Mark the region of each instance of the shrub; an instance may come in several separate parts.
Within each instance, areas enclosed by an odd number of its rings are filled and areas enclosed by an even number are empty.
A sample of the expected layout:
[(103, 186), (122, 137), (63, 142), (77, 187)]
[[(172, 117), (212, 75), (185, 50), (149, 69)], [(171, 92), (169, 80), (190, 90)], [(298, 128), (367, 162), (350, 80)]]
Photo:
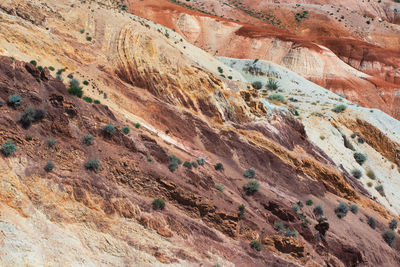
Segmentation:
[(375, 174), (372, 170), (368, 170), (366, 173), (366, 174), (370, 179), (375, 180), (376, 178)]
[(203, 166), (205, 163), (205, 159), (203, 158), (198, 158), (197, 161), (200, 166)]
[(381, 196), (385, 196), (384, 188), (383, 185), (379, 185), (375, 187), (375, 188)]
[(193, 161), (192, 160), (191, 165), (195, 168), (199, 167), (198, 166), (197, 162)]
[(68, 93), (69, 93), (78, 97), (81, 98), (83, 94), (82, 88), (80, 87), (71, 87), (68, 89)]
[(347, 106), (342, 104), (338, 105), (337, 105), (331, 110), (334, 111), (336, 113), (342, 113), (346, 110)]
[(94, 102), (92, 101), (94, 100), (90, 97), (83, 97), (82, 99), (87, 102), (90, 103)]
[(239, 213), (238, 214), (239, 218), (243, 218), (245, 214), (245, 206), (246, 205), (242, 204), (238, 206)]
[(216, 189), (222, 192), (224, 189), (225, 188), (221, 185), (216, 185)]
[(252, 240), (250, 244), (251, 248), (252, 248), (258, 251), (261, 251), (261, 245), (259, 241), (255, 240), (253, 240), (253, 242)]
[(223, 68), (219, 66), (218, 68), (217, 68), (219, 73), (223, 73)]
[(318, 204), (318, 206), (317, 204), (313, 210), (313, 212), (315, 215), (320, 217), (321, 216), (324, 214), (323, 208), (321, 204)]
[(365, 140), (361, 137), (358, 137), (357, 141), (359, 142), (357, 143), (364, 144)]
[(141, 125), (139, 124), (141, 123), (136, 123), (135, 126), (135, 128), (139, 129)]
[(393, 230), (397, 229), (398, 221), (397, 219), (392, 219), (389, 224), (389, 228), (392, 230)]
[(382, 235), (383, 238), (387, 244), (391, 247), (392, 247), (394, 242), (395, 238), (396, 237), (394, 232), (390, 230), (386, 230)]
[(31, 60), (30, 63), (35, 66), (37, 66), (37, 62), (35, 60)]
[(115, 134), (116, 130), (115, 126), (111, 124), (108, 124), (104, 126), (103, 129), (106, 134), (110, 136), (114, 134)]
[(221, 170), (224, 170), (223, 164), (222, 163), (218, 163), (214, 166), (215, 170), (219, 170), (217, 171)]
[(15, 108), (19, 106), (22, 102), (22, 100), (20, 96), (16, 94), (12, 95), (11, 95), (8, 100), (8, 104), (13, 107)]
[(34, 120), (35, 112), (34, 108), (32, 107), (27, 107), (24, 113), (22, 115), (21, 113), (20, 121), (23, 127), (25, 128), (29, 128)]
[(48, 161), (45, 166), (44, 168), (46, 172), (49, 172), (53, 170), (55, 166), (55, 165), (52, 161)]
[(300, 207), (302, 208), (304, 206), (302, 202), (300, 201), (299, 200), (296, 204)]
[(41, 66), (39, 66), (37, 67), (39, 71), (42, 71), (43, 69), (43, 67)]
[(251, 84), (254, 89), (258, 90), (262, 88), (263, 86), (262, 82), (260, 81), (256, 81)]
[(17, 146), (11, 141), (4, 143), (1, 150), (3, 154), (7, 157), (12, 155), (16, 152), (17, 148)]
[(348, 211), (348, 207), (346, 203), (342, 202), (340, 202), (338, 206), (338, 207), (335, 208), (335, 213), (340, 219), (346, 216)]
[(189, 169), (192, 169), (192, 164), (190, 162), (186, 161), (183, 163), (183, 166)]
[(85, 31), (85, 29), (81, 29), (80, 32), (82, 35)]
[(25, 138), (26, 141), (31, 141), (33, 139), (32, 136), (28, 135), (26, 135)]
[(307, 206), (309, 206), (313, 205), (313, 201), (311, 200), (307, 200), (306, 203)]
[(34, 114), (34, 120), (37, 121), (41, 120), (45, 117), (46, 113), (45, 110), (39, 109), (37, 109)]
[(273, 94), (269, 96), (270, 101), (271, 100), (275, 100), (280, 102), (284, 102), (284, 97), (280, 94)]
[(353, 137), (353, 139), (358, 135), (355, 133), (354, 132), (351, 136), (352, 139)]
[(49, 147), (53, 147), (57, 142), (58, 141), (54, 138), (51, 138), (47, 140), (47, 144)]
[(293, 210), (296, 212), (300, 211), (299, 210), (299, 206), (297, 204), (293, 206)]
[(128, 127), (123, 127), (125, 128), (122, 128), (123, 133), (125, 134), (129, 134), (130, 130)]
[(91, 41), (92, 39), (92, 37), (88, 36), (86, 38), (87, 41)]
[(372, 187), (373, 183), (372, 185), (372, 182), (367, 182), (367, 185), (368, 187)]
[(95, 159), (92, 159), (86, 162), (85, 165), (86, 169), (93, 171), (96, 173), (100, 170), (100, 163), (98, 159), (97, 158), (93, 158)]
[(376, 227), (376, 220), (372, 217), (368, 217), (368, 219), (367, 224), (373, 229), (377, 228)]
[(98, 100), (94, 100), (94, 104), (100, 104), (100, 101)]
[(170, 158), (170, 163), (169, 167), (168, 167), (171, 172), (174, 172), (179, 166), (182, 162), (180, 159), (173, 155), (171, 155)]
[(354, 178), (359, 179), (362, 177), (362, 172), (360, 170), (356, 169), (355, 169), (351, 171), (351, 175), (352, 174)]
[(147, 163), (148, 162), (152, 162), (152, 159), (148, 156), (146, 156)]
[(153, 209), (156, 210), (164, 210), (165, 206), (165, 201), (162, 199), (157, 198), (157, 199), (154, 200), (152, 204)]
[(266, 86), (268, 89), (272, 90), (276, 90), (280, 87), (279, 86), (278, 82), (274, 79), (272, 79), (270, 78), (267, 83)]
[(255, 180), (250, 180), (244, 187), (245, 191), (249, 194), (253, 194), (258, 191), (259, 187), (259, 182)]
[(353, 214), (357, 214), (359, 209), (357, 205), (355, 204), (351, 204), (350, 206), (350, 210)]
[(298, 234), (294, 231), (289, 229), (288, 228), (285, 234), (286, 237), (296, 237), (297, 235)]
[(83, 83), (85, 85), (89, 85), (89, 82), (86, 80), (84, 80)]
[(245, 176), (243, 177), (249, 178), (251, 179), (255, 177), (255, 169), (253, 168), (249, 168), (251, 169), (246, 170), (243, 175)]
[(88, 146), (89, 146), (93, 144), (94, 137), (91, 135), (85, 135), (83, 138), (82, 143)]
[(52, 66), (50, 66), (47, 68), (51, 71), (54, 71), (56, 69)]
[(363, 154), (359, 152), (355, 152), (354, 154), (354, 158), (357, 162), (357, 163), (361, 165), (365, 162), (367, 158), (366, 155)]

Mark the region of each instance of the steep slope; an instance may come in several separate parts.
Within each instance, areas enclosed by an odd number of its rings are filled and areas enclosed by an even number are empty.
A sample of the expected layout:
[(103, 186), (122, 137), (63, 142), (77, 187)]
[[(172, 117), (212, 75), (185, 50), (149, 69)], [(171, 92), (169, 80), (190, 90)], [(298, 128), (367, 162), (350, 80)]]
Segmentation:
[[(53, 1), (49, 3), (22, 0), (17, 3), (5, 1), (0, 4), (1, 36), (0, 80), (0, 143), (11, 141), (18, 147), (14, 154), (0, 157), (1, 264), (7, 266), (16, 265), (149, 266), (175, 265), (184, 266), (319, 266), (328, 264), (332, 266), (395, 266), (399, 264), (397, 254), (400, 244), (396, 239), (391, 248), (381, 237), (389, 222), (398, 212), (397, 200), (390, 196), (372, 200), (364, 180), (358, 181), (347, 172), (356, 164), (347, 150), (342, 160), (332, 148), (340, 139), (334, 131), (325, 143), (316, 141), (316, 135), (337, 125), (344, 128), (345, 134), (357, 127), (366, 144), (358, 148), (368, 155), (366, 164), (377, 165), (380, 174), (385, 175), (378, 157), (398, 165), (398, 157), (393, 148), (397, 148), (398, 129), (393, 119), (384, 114), (370, 114), (320, 87), (280, 67), (261, 60), (253, 64), (260, 69), (271, 68), (273, 73), (253, 75), (242, 67), (255, 61), (221, 58), (216, 58), (187, 42), (178, 33), (152, 22), (124, 12), (120, 6), (103, 2)], [(299, 91), (303, 101), (297, 110), (303, 116), (303, 122), (293, 116), (295, 107), (268, 99), (262, 90), (256, 91), (248, 84), (261, 78), (264, 83), (272, 74), (281, 83), (287, 98)], [(328, 127), (313, 127), (316, 116), (306, 116), (321, 110), (307, 102), (314, 90), (327, 95), (320, 98), (330, 108), (343, 101), (350, 107), (343, 115), (333, 115)], [(359, 211), (340, 218), (334, 213), (339, 201), (358, 205)], [(84, 100), (69, 94), (66, 85), (76, 83), (71, 77), (83, 81)], [(31, 116), (29, 106), (45, 111), (43, 118), (34, 120), (32, 125), (22, 124), (21, 119)], [(154, 210), (151, 205), (156, 198), (165, 200), (165, 210)], [(260, 187), (254, 192), (249, 191), (246, 186), (253, 175)], [(5, 104), (14, 93), (23, 98), (20, 105)], [(55, 167), (50, 172), (43, 169), (47, 161), (54, 161)], [(373, 230), (366, 222), (370, 216), (375, 218), (377, 227)], [(88, 146), (82, 141), (90, 133), (95, 142)], [(323, 220), (316, 204), (322, 204)], [(99, 159), (99, 169), (94, 162), (86, 164), (93, 159)], [(172, 155), (182, 160), (184, 166), (176, 162)], [(244, 204), (244, 213), (237, 209)], [(314, 204), (304, 205), (310, 199)], [(329, 117), (322, 122), (329, 124)], [(372, 128), (374, 135), (367, 135)]]

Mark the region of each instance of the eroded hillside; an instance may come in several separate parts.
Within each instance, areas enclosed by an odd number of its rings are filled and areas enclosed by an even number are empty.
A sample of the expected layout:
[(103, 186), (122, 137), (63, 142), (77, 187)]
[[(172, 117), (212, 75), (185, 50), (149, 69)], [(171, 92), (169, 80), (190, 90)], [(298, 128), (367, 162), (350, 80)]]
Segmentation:
[[(3, 266), (260, 266), (399, 266), (397, 233), (389, 231), (389, 224), (400, 213), (400, 199), (396, 195), (400, 182), (399, 163), (400, 123), (380, 110), (364, 108), (290, 71), (292, 63), (277, 65), (270, 61), (256, 60), (239, 49), (228, 57), (217, 57), (192, 44), (189, 36), (129, 13), (132, 3), (116, 3), (112, 1), (2, 1), (0, 9), (0, 143), (2, 150), (0, 161), (0, 261)], [(331, 52), (333, 62), (344, 64), (338, 71), (362, 76), (366, 74), (343, 63)], [(286, 46), (285, 42), (277, 42), (274, 47)], [(309, 71), (319, 72), (312, 65)], [(205, 19), (216, 20), (210, 15)]]

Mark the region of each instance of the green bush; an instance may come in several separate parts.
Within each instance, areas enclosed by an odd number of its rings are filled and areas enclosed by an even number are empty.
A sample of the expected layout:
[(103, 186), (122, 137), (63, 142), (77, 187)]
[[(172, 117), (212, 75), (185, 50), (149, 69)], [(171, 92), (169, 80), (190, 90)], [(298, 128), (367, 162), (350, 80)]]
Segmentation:
[(89, 146), (93, 144), (94, 137), (91, 135), (85, 135), (83, 138), (82, 143), (88, 146)]
[(270, 78), (267, 83), (266, 86), (268, 89), (272, 90), (276, 90), (280, 87), (279, 86), (278, 82), (274, 79), (272, 79)]
[(280, 94), (273, 94), (268, 97), (270, 100), (275, 100), (280, 102), (284, 102), (284, 97)]
[(39, 71), (42, 71), (43, 69), (43, 67), (41, 66), (39, 66), (37, 67)]
[(98, 100), (94, 100), (94, 104), (100, 104), (100, 101)]
[(218, 66), (220, 67), (217, 68), (219, 73), (223, 73), (223, 71), (222, 67)]
[(392, 219), (389, 224), (389, 228), (392, 230), (398, 229), (397, 228), (398, 224), (398, 220), (396, 219)]
[(386, 230), (382, 235), (383, 238), (387, 244), (391, 247), (393, 246), (395, 238), (396, 237), (394, 232), (390, 230)]
[(20, 121), (22, 125), (24, 128), (28, 128), (31, 126), (35, 119), (35, 109), (32, 107), (28, 107), (24, 110), (26, 111), (20, 116)]
[(3, 145), (1, 150), (3, 154), (7, 157), (12, 155), (16, 152), (17, 148), (17, 146), (11, 141), (9, 141), (4, 144)]
[(93, 171), (96, 173), (100, 170), (100, 163), (98, 159), (97, 158), (93, 158), (95, 159), (92, 159), (86, 162), (85, 165), (86, 169)]
[(104, 126), (103, 129), (105, 133), (106, 134), (110, 136), (116, 133), (116, 129), (114, 125), (110, 124), (108, 124)]
[(139, 124), (141, 123), (136, 123), (135, 126), (135, 128), (139, 129), (141, 125)]
[(216, 185), (216, 189), (222, 192), (224, 189), (225, 188), (221, 185)]
[(263, 86), (262, 82), (260, 81), (256, 81), (251, 84), (254, 89), (258, 90), (262, 88)]
[(189, 161), (185, 161), (183, 164), (183, 166), (189, 169), (192, 169), (192, 165)]
[(35, 60), (31, 60), (30, 63), (35, 66), (37, 66), (37, 62)]
[(376, 229), (376, 222), (375, 218), (371, 217), (368, 217), (368, 221), (367, 222), (369, 226), (373, 229)]
[(47, 68), (51, 71), (54, 71), (56, 69), (52, 66), (50, 66)]
[(51, 138), (47, 140), (47, 144), (49, 147), (53, 147), (57, 142), (58, 141), (54, 138)]
[(360, 170), (356, 169), (355, 169), (351, 171), (351, 175), (352, 174), (354, 178), (359, 179), (362, 177), (362, 172)]
[(238, 206), (238, 210), (239, 210), (238, 216), (239, 218), (243, 218), (245, 214), (245, 206), (246, 205), (242, 204)]
[(366, 155), (363, 154), (359, 152), (355, 152), (354, 154), (354, 158), (358, 164), (363, 165), (363, 164), (367, 159)]
[(243, 177), (249, 178), (251, 179), (255, 177), (255, 173), (256, 173), (254, 168), (249, 168), (251, 169), (246, 170), (243, 175), (245, 176)]
[(49, 172), (53, 170), (55, 166), (55, 165), (52, 161), (48, 161), (45, 166), (44, 168), (46, 172)]
[(293, 210), (296, 212), (300, 211), (299, 210), (299, 206), (297, 204), (293, 206)]
[(68, 90), (68, 92), (69, 94), (74, 95), (80, 98), (82, 97), (83, 93), (82, 88), (80, 87), (70, 87)]
[(335, 208), (335, 213), (340, 219), (346, 216), (348, 212), (349, 209), (348, 208), (347, 204), (343, 202), (340, 202), (338, 206), (338, 207)]
[(89, 82), (86, 80), (84, 80), (83, 83), (85, 85), (89, 85)]
[(153, 209), (156, 210), (164, 210), (165, 206), (165, 201), (161, 199), (155, 199), (152, 204)]
[(309, 206), (313, 205), (313, 201), (311, 199), (306, 201), (306, 205)]
[(255, 240), (253, 240), (253, 242), (252, 240), (250, 244), (251, 248), (252, 248), (258, 251), (261, 251), (261, 245), (259, 241)]
[(323, 208), (321, 204), (318, 204), (318, 206), (317, 204), (313, 210), (313, 212), (315, 215), (321, 217), (319, 216), (323, 216), (324, 213)]
[(203, 158), (198, 158), (197, 161), (200, 166), (203, 166), (205, 163), (205, 159)]
[(129, 134), (130, 130), (128, 127), (123, 127), (125, 128), (122, 128), (123, 133), (125, 134)]
[(192, 161), (191, 164), (194, 168), (198, 168), (198, 163), (194, 161)]
[(86, 38), (87, 41), (91, 41), (92, 39), (92, 37), (88, 36)]
[(350, 206), (350, 210), (353, 214), (357, 214), (359, 209), (357, 205), (355, 204), (351, 204)]
[(94, 100), (90, 97), (85, 96), (85, 97), (82, 98), (83, 100), (89, 103), (92, 103), (93, 101)]
[(13, 107), (15, 108), (19, 106), (22, 102), (22, 100), (20, 96), (16, 94), (12, 95), (11, 95), (8, 100), (8, 104)]
[(215, 170), (219, 170), (217, 171), (222, 170), (220, 171), (224, 170), (223, 164), (222, 163), (218, 163), (214, 166)]
[(178, 168), (181, 163), (182, 165), (182, 161), (174, 155), (170, 155), (170, 163), (169, 167), (168, 167), (171, 172), (173, 172)]
[(346, 110), (347, 106), (342, 104), (338, 105), (337, 105), (331, 110), (334, 111), (336, 113), (342, 113)]
[(152, 159), (148, 156), (146, 156), (147, 163), (148, 162), (152, 162)]
[(249, 194), (253, 194), (258, 191), (259, 187), (259, 182), (255, 180), (251, 180), (244, 186), (244, 190)]

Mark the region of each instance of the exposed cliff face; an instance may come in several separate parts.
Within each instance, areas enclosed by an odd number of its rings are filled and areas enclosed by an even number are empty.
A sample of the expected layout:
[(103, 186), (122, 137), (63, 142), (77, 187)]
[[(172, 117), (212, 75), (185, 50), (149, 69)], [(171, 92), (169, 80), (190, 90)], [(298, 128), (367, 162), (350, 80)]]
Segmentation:
[[(400, 124), (385, 114), (361, 108), (288, 70), (271, 62), (228, 58), (216, 58), (188, 42), (185, 38), (210, 38), (189, 20), (193, 17), (182, 18), (187, 32), (184, 36), (160, 25), (122, 11), (120, 4), (101, 2), (54, 1), (46, 3), (22, 1), (5, 1), (0, 4), (0, 53), (6, 55), (0, 57), (0, 144), (12, 140), (18, 148), (13, 156), (0, 155), (0, 261), (2, 265), (30, 265), (123, 266), (127, 265), (150, 266), (213, 266), (315, 266), (398, 265), (397, 251), (400, 244), (389, 247), (381, 237), (389, 222), (399, 213), (400, 202), (389, 187), (390, 181), (400, 180), (398, 171), (387, 167), (398, 162), (398, 153), (385, 150), (398, 147)], [(276, 39), (257, 28), (225, 20), (221, 23), (211, 16), (204, 16), (204, 21), (237, 38), (223, 48), (242, 57), (268, 48), (283, 66), (291, 66), (317, 77), (328, 75), (321, 70), (339, 62), (344, 67), (335, 69), (340, 74), (365, 75), (346, 65), (324, 48), (308, 42), (296, 47), (297, 37), (292, 35)], [(268, 99), (274, 92), (250, 89), (250, 82), (259, 81), (265, 84), (271, 77), (279, 81), (279, 91), (286, 99), (297, 98), (293, 103)], [(366, 168), (373, 167), (385, 188), (387, 196), (377, 196), (375, 188), (367, 188)], [(98, 100), (101, 104), (89, 103), (67, 92), (71, 76), (83, 82), (83, 96)], [(44, 110), (46, 114), (28, 127), (21, 123), (21, 116), (28, 107)], [(350, 212), (340, 220), (334, 213), (339, 201), (358, 204), (360, 210), (356, 215)], [(349, 144), (369, 156), (364, 168), (357, 166)], [(354, 128), (355, 124), (361, 137), (365, 135), (365, 145), (343, 140)], [(252, 195), (245, 187), (252, 172), (260, 186)], [(173, 154), (186, 163), (172, 172), (168, 167)], [(320, 203), (329, 222), (320, 222), (313, 209)], [(5, 103), (13, 93), (22, 97), (22, 103), (14, 107)], [(349, 105), (344, 114), (332, 114), (331, 108), (340, 103)], [(165, 210), (153, 210), (152, 203), (157, 197), (166, 201)], [(87, 160), (99, 159), (100, 166), (96, 172), (85, 167)], [(363, 179), (357, 180), (349, 172), (355, 167), (362, 169)], [(377, 229), (373, 230), (365, 223), (367, 216), (376, 218)], [(113, 124), (117, 130), (111, 135), (104, 132), (105, 124)], [(86, 145), (81, 141), (88, 134), (94, 137), (93, 145)], [(49, 173), (43, 168), (50, 159), (56, 164)], [(249, 245), (254, 239), (260, 242), (260, 253)], [(319, 239), (317, 234), (328, 226), (325, 239)], [(185, 15), (170, 9), (171, 18)], [(214, 45), (219, 46), (226, 36), (221, 34)], [(200, 158), (205, 158), (205, 165), (192, 164)], [(244, 216), (237, 210), (242, 203), (245, 207)], [(50, 138), (57, 139), (56, 145), (47, 145)], [(319, 106), (311, 103), (312, 97), (317, 97)], [(312, 200), (312, 205), (293, 206)], [(28, 63), (33, 58), (41, 68)], [(254, 45), (254, 51), (242, 51)], [(123, 127), (130, 127), (130, 133), (124, 132)], [(367, 136), (368, 129), (373, 129), (373, 134)], [(295, 109), (302, 117), (294, 117)], [(310, 61), (298, 61), (303, 57)], [(218, 162), (224, 167), (218, 170)]]

